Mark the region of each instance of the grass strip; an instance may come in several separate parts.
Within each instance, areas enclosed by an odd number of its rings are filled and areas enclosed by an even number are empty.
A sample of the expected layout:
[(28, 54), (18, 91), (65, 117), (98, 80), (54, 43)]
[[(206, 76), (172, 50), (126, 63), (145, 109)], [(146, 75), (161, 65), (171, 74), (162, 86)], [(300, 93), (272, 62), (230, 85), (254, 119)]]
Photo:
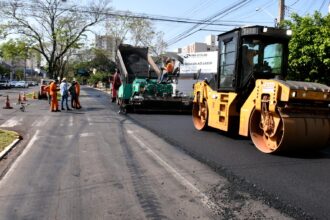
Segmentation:
[(0, 129), (0, 152), (4, 150), (4, 148), (5, 148), (10, 144), (16, 139), (20, 137), (19, 136), (18, 133), (17, 133), (13, 131), (4, 130)]

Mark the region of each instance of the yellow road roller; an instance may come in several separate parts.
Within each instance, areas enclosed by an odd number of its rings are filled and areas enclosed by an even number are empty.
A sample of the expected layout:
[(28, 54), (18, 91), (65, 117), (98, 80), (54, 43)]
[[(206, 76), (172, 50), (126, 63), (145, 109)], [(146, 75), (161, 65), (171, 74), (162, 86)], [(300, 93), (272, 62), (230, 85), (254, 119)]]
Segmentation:
[(288, 60), (288, 45), (290, 38), (290, 30), (259, 26), (249, 26), (235, 29), (219, 35), (218, 40), (219, 46), (218, 69), (213, 78), (200, 81), (194, 84), (194, 95), (192, 115), (195, 128), (201, 130), (210, 127), (229, 132), (237, 132), (243, 136), (250, 136), (254, 144), (260, 152), (269, 153), (307, 149), (321, 149), (329, 146), (330, 140), (330, 87), (319, 83), (292, 81), (284, 80), (287, 74)]

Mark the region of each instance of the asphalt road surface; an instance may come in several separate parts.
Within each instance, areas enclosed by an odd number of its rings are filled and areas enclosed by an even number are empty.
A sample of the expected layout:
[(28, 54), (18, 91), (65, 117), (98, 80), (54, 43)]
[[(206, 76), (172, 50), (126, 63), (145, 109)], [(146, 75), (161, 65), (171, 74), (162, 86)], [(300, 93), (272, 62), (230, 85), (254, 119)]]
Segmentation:
[(330, 146), (324, 150), (319, 152), (306, 152), (292, 153), (288, 155), (270, 155), (260, 153), (249, 139), (226, 134), (226, 133), (210, 129), (209, 131), (199, 131), (195, 130), (190, 116), (174, 115), (158, 115), (130, 114), (129, 117), (146, 128), (158, 134), (170, 143), (180, 147), (191, 154), (193, 156), (215, 168), (218, 169), (219, 174), (230, 177), (240, 187), (245, 189), (254, 195), (263, 197), (266, 201), (279, 209), (290, 213), (297, 218), (309, 218), (328, 219), (330, 215)]
[[(110, 98), (105, 93), (83, 86), (81, 98), (83, 109), (50, 113), (47, 102), (43, 100), (31, 100), (26, 107), (26, 112), (20, 112), (15, 104), (12, 110), (0, 109), (0, 127), (18, 131), (24, 138), (0, 164), (2, 176), (0, 183), (0, 219), (263, 219), (316, 218), (325, 219), (329, 216), (330, 192), (329, 187), (330, 175), (328, 169), (330, 165), (328, 151), (312, 154), (286, 156), (266, 155), (256, 151), (248, 139), (230, 137), (216, 131), (198, 132), (192, 127), (191, 116), (183, 115), (134, 114), (122, 115), (117, 113), (118, 107), (110, 102)], [(0, 103), (4, 103), (4, 96), (1, 96)]]

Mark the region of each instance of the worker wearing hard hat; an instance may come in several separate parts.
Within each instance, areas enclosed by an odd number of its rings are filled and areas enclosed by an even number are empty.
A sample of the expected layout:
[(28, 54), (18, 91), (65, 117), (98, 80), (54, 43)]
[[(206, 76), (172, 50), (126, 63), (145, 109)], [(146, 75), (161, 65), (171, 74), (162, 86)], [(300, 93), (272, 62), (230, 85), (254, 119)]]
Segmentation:
[(69, 97), (68, 85), (66, 79), (67, 78), (63, 78), (61, 83), (60, 85), (61, 101), (61, 110), (65, 110), (64, 107), (64, 102), (65, 102), (67, 109), (67, 110), (71, 110), (68, 105), (68, 95)]

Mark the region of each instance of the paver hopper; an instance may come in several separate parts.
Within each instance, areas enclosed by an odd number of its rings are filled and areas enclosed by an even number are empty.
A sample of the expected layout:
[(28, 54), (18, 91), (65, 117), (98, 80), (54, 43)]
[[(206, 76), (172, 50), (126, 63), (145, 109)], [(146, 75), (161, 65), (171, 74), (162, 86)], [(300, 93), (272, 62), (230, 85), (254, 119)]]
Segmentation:
[(173, 92), (173, 85), (170, 83), (159, 83), (158, 80), (161, 74), (161, 72), (153, 60), (148, 54), (148, 48), (144, 47), (137, 47), (121, 44), (117, 51), (117, 65), (121, 73), (122, 79), (122, 84), (119, 89), (118, 96), (119, 103), (124, 110), (132, 111), (171, 112), (191, 112), (192, 106), (192, 98), (184, 96), (181, 96)]

